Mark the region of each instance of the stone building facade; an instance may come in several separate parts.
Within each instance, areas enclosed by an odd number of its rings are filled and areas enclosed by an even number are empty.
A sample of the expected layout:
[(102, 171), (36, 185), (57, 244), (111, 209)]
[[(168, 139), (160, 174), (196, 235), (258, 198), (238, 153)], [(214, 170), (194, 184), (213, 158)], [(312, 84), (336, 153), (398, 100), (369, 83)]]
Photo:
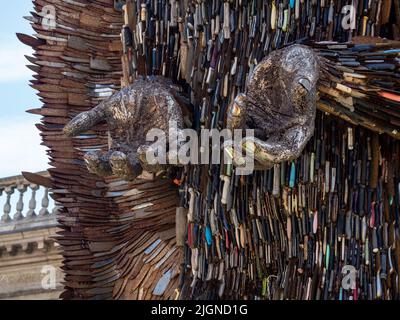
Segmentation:
[[(0, 201), (4, 205), (0, 223), (0, 299), (58, 299), (62, 289), (63, 274), (61, 268), (62, 259), (58, 245), (53, 238), (58, 230), (57, 215), (57, 207), (50, 208), (48, 189), (42, 186), (29, 183), (22, 175), (0, 179)], [(39, 174), (44, 177), (49, 176), (46, 171)], [(42, 197), (39, 201), (35, 198)]]

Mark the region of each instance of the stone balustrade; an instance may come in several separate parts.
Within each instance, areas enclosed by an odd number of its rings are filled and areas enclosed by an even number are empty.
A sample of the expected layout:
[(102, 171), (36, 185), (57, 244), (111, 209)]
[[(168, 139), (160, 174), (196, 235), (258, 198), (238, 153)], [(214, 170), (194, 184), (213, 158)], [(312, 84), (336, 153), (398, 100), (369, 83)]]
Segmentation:
[[(0, 221), (0, 226), (9, 223), (23, 219), (32, 219), (38, 216), (43, 216), (56, 213), (58, 209), (58, 205), (53, 205), (53, 207), (49, 209), (50, 201), (48, 188), (31, 183), (25, 179), (21, 174), (17, 176), (15, 176), (4, 178), (0, 178), (0, 203), (4, 203), (1, 216)], [(50, 175), (45, 171), (37, 174), (47, 177)], [(52, 200), (50, 204), (55, 204)], [(40, 195), (41, 199), (36, 198)]]

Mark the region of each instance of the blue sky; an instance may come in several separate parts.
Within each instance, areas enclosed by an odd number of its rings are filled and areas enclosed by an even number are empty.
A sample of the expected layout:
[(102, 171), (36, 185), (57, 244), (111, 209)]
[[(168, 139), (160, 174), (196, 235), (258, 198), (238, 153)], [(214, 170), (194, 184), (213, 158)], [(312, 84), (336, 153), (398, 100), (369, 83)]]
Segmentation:
[(28, 114), (24, 110), (41, 107), (41, 103), (36, 96), (35, 91), (29, 85), (32, 73), (26, 68), (27, 60), (23, 57), (32, 53), (31, 48), (27, 47), (18, 41), (15, 34), (17, 32), (33, 34), (34, 32), (29, 23), (23, 16), (28, 16), (33, 7), (31, 0), (16, 0), (2, 3), (2, 9), (0, 11), (0, 99), (0, 177), (4, 177), (18, 174), (22, 171), (40, 171), (47, 168), (47, 158), (44, 147), (40, 146), (41, 141), (39, 133), (34, 124), (40, 121), (40, 117)]

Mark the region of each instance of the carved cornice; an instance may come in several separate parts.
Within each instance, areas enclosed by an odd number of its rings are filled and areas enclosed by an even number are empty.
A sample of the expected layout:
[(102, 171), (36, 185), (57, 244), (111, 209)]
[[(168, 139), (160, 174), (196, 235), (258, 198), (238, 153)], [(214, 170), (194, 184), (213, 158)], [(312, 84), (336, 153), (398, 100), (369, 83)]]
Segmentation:
[(35, 250), (42, 250), (46, 252), (59, 245), (55, 242), (53, 238), (58, 230), (58, 226), (55, 214), (42, 217), (37, 217), (16, 222), (17, 223), (9, 223), (0, 225), (0, 259), (6, 254), (11, 255), (15, 255), (21, 252), (25, 252), (29, 253)]

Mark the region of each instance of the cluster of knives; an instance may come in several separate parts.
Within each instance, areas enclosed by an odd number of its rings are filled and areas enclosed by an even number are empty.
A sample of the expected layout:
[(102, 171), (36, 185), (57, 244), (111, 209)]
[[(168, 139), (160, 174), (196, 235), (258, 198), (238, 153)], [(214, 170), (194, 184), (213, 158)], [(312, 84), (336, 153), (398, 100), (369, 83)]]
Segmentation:
[[(155, 0), (151, 1), (73, 0), (34, 0), (34, 11), (28, 19), (36, 33), (33, 37), (19, 34), (21, 41), (35, 49), (34, 56), (28, 58), (35, 73), (32, 85), (38, 92), (44, 107), (29, 111), (42, 117), (38, 127), (48, 150), (53, 197), (64, 206), (58, 218), (64, 230), (57, 237), (64, 254), (65, 291), (61, 297), (69, 299), (331, 299), (399, 299), (399, 276), (400, 257), (399, 226), (400, 150), (398, 141), (399, 54), (397, 42), (377, 40), (376, 35), (399, 40), (399, 2), (388, 0), (358, 1), (355, 29), (343, 29), (341, 22), (347, 13), (341, 10), (349, 1), (287, 0), (239, 0), (225, 1)], [(76, 114), (89, 109), (121, 87), (129, 85), (140, 75), (161, 75), (171, 78), (184, 88), (193, 106), (192, 128), (224, 128), (227, 107), (237, 93), (245, 90), (247, 79), (258, 62), (271, 51), (293, 43), (305, 43), (317, 50), (323, 62), (319, 90), (320, 96), (315, 134), (299, 159), (249, 176), (236, 176), (231, 165), (189, 165), (179, 172), (174, 182), (165, 180), (125, 182), (115, 178), (101, 179), (87, 172), (82, 159), (83, 152), (108, 148), (107, 128), (102, 124), (74, 138), (62, 136), (62, 127)], [(355, 285), (348, 289), (341, 286), (343, 267), (351, 265), (357, 270)], [(55, 6), (56, 25), (53, 29), (43, 28), (43, 7)], [(358, 36), (370, 36), (368, 43), (346, 44), (336, 43), (353, 40)]]
[(359, 44), (314, 43), (313, 47), (321, 58), (321, 74), (318, 88), (319, 94), (318, 109), (340, 117), (353, 124), (360, 125), (380, 133), (385, 133), (397, 139), (400, 137), (400, 115), (399, 111), (400, 95), (400, 80), (399, 76), (400, 58), (400, 43), (393, 41), (384, 42), (377, 44), (371, 39), (360, 39)]
[[(316, 300), (399, 299), (399, 285), (400, 241), (399, 237), (400, 161), (400, 143), (387, 135), (382, 135), (319, 112), (317, 117), (315, 134), (297, 161), (280, 163), (270, 170), (258, 171), (249, 176), (236, 176), (229, 166), (212, 166), (209, 173), (215, 180), (200, 172), (194, 172), (187, 182), (190, 187), (188, 199), (189, 223), (187, 229), (187, 245), (185, 265), (190, 266), (181, 281), (181, 295), (186, 298), (203, 299), (287, 299)], [(350, 288), (342, 285), (347, 275), (346, 268), (355, 268), (354, 282)], [(200, 191), (204, 184), (206, 192)]]

